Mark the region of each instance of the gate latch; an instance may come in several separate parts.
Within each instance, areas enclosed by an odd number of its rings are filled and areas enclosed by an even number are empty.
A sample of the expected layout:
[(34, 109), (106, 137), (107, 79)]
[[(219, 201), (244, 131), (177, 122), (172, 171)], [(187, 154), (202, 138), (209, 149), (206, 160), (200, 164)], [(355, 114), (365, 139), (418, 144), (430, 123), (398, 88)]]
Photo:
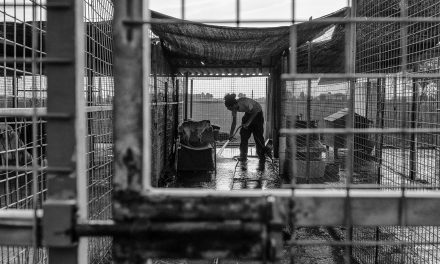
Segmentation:
[(43, 242), (45, 246), (56, 247), (70, 247), (76, 245), (77, 241), (74, 235), (74, 228), (76, 221), (76, 213), (77, 209), (75, 200), (47, 200), (43, 206), (44, 210), (43, 223)]

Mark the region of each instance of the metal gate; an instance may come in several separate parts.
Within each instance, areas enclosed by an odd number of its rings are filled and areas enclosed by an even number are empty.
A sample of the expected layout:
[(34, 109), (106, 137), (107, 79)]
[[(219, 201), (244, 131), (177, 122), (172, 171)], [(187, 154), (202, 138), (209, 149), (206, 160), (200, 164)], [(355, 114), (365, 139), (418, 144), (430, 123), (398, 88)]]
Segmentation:
[[(40, 228), (43, 203), (55, 197), (61, 198), (78, 199), (82, 220), (109, 219), (112, 213), (111, 201), (112, 183), (112, 116), (113, 84), (112, 61), (112, 28), (113, 4), (109, 1), (86, 0), (80, 3), (73, 1), (17, 1), (3, 1), (0, 5), (1, 21), (1, 95), (2, 99), (1, 118), (2, 172), (0, 178), (1, 241), (0, 252), (0, 263), (46, 263), (53, 257), (48, 257), (49, 250), (42, 245)], [(81, 257), (83, 262), (94, 263), (109, 263), (111, 256), (111, 238), (92, 238), (83, 242)], [(63, 177), (72, 183), (68, 188), (60, 182)], [(77, 192), (74, 178), (79, 179)], [(85, 113), (80, 119), (74, 117)], [(80, 176), (72, 178), (78, 171)], [(57, 262), (55, 253), (52, 261)], [(3, 227), (12, 224), (12, 228)]]
[[(413, 12), (419, 1), (402, 0), (389, 9), (379, 8), (373, 12), (376, 1), (352, 1), (345, 17), (327, 17), (310, 21), (293, 18), (289, 22), (304, 22), (315, 24), (345, 25), (344, 73), (308, 72), (298, 73), (301, 50), (313, 45), (313, 39), (305, 45), (297, 34), (297, 26), (291, 26), (289, 54), (279, 59), (288, 59), (288, 63), (282, 63), (283, 75), (271, 75), (281, 86), (269, 103), (287, 109), (281, 121), (286, 123), (278, 132), (280, 153), (291, 181), (284, 189), (272, 190), (220, 191), (189, 189), (164, 189), (154, 188), (151, 125), (158, 113), (151, 114), (152, 106), (158, 110), (158, 97), (151, 88), (154, 79), (150, 73), (158, 73), (151, 67), (149, 25), (156, 23), (187, 24), (192, 22), (178, 19), (161, 20), (150, 18), (146, 1), (134, 0), (108, 2), (96, 1), (51, 0), (46, 2), (47, 26), (36, 26), (38, 19), (33, 18), (31, 58), (2, 56), (4, 87), (18, 87), (12, 97), (12, 107), (20, 105), (20, 86), (24, 90), (22, 97), (26, 98), (26, 85), (18, 80), (27, 74), (32, 76), (30, 111), (16, 112), (10, 115), (25, 121), (13, 121), (15, 127), (5, 128), (6, 138), (14, 138), (16, 145), (8, 148), (15, 154), (14, 168), (6, 161), (0, 181), (7, 188), (18, 188), (18, 184), (31, 193), (29, 199), (20, 199), (21, 192), (0, 196), (9, 208), (0, 212), (0, 245), (9, 245), (0, 254), (16, 254), (19, 249), (25, 254), (17, 263), (47, 258), (49, 263), (71, 263), (106, 262), (106, 256), (98, 255), (110, 247), (110, 238), (93, 240), (87, 237), (113, 237), (113, 262), (118, 263), (143, 263), (153, 258), (228, 259), (273, 261), (281, 259), (283, 243), (288, 247), (289, 259), (294, 263), (296, 247), (327, 245), (344, 247), (345, 263), (351, 263), (354, 259), (368, 263), (411, 262), (408, 252), (418, 250), (433, 257), (419, 260), (435, 262), (438, 255), (438, 237), (432, 240), (409, 240), (411, 236), (427, 237), (428, 233), (437, 234), (440, 200), (436, 177), (423, 170), (437, 165), (419, 163), (420, 158), (437, 154), (436, 136), (439, 132), (437, 123), (420, 113), (429, 112), (433, 105), (421, 102), (437, 102), (428, 91), (433, 88), (439, 76), (435, 60), (428, 56), (412, 57), (410, 30), (416, 31), (422, 23), (439, 24), (438, 14)], [(343, 136), (345, 141), (340, 156), (344, 179), (339, 185), (311, 184), (310, 178), (312, 171), (311, 148), (300, 149), (300, 139), (308, 146), (317, 133), (319, 138)], [(356, 39), (366, 32), (363, 25), (374, 27), (391, 24), (391, 32), (399, 32), (393, 54), (380, 71), (368, 67), (370, 46), (358, 47)], [(299, 240), (294, 237), (297, 227), (326, 226), (336, 227), (341, 237), (340, 241)], [(359, 166), (368, 162), (374, 162), (372, 180), (359, 184)], [(17, 145), (20, 126), (29, 123), (32, 127), (32, 140)], [(339, 114), (315, 111), (328, 103), (331, 86), (336, 90), (330, 100), (347, 109), (332, 105)], [(47, 56), (36, 46), (37, 32), (43, 28), (48, 32), (45, 43)], [(107, 11), (104, 17), (91, 17), (84, 28), (84, 14), (98, 6)], [(43, 93), (45, 79), (47, 75), (47, 111), (37, 107), (46, 105), (46, 100), (37, 101), (36, 93)], [(180, 104), (179, 89), (189, 89), (179, 84), (180, 75), (171, 80), (177, 90), (173, 103)], [(44, 157), (45, 138), (38, 139), (38, 129), (47, 127), (47, 167)], [(210, 21), (218, 23), (244, 23), (240, 18), (240, 1), (236, 0), (237, 17), (235, 21)], [(286, 227), (293, 231), (292, 239), (283, 242), (282, 234)], [(322, 118), (330, 125), (313, 127), (311, 120)], [(330, 127), (339, 115), (343, 116), (344, 127)], [(358, 126), (358, 120), (372, 119), (375, 126), (365, 126)], [(386, 66), (394, 58), (398, 58), (398, 66), (391, 70)], [(8, 63), (23, 64), (20, 74), (15, 65), (10, 72)], [(371, 145), (369, 157), (357, 151)], [(7, 43), (21, 43), (3, 36), (4, 51)], [(32, 154), (24, 152), (26, 143), (32, 142)], [(38, 4), (33, 1), (29, 4), (35, 16)], [(323, 89), (325, 97), (313, 92), (316, 87)], [(33, 162), (26, 167), (18, 163), (20, 159)], [(409, 65), (415, 61), (420, 62), (418, 68), (410, 69)], [(182, 18), (185, 19), (185, 1), (182, 1)], [(304, 121), (305, 127), (296, 127), (297, 120)], [(108, 19), (113, 15), (112, 36)], [(390, 252), (387, 259), (381, 259), (382, 252)], [(424, 2), (429, 8), (439, 4)], [(164, 107), (171, 96), (165, 94)], [(28, 210), (17, 210), (19, 203)], [(46, 199), (41, 209), (37, 202)], [(306, 184), (300, 183), (299, 178), (306, 178)], [(397, 148), (387, 148), (393, 141)], [(423, 149), (420, 145), (429, 145), (433, 148)], [(430, 244), (431, 249), (419, 249)], [(306, 158), (296, 155), (302, 151)], [(164, 91), (171, 84), (166, 81)], [(110, 150), (114, 139), (114, 153)], [(391, 163), (402, 164), (390, 168)], [(114, 165), (113, 175), (108, 169)], [(11, 246), (23, 246), (32, 248), (16, 248)], [(112, 98), (113, 84), (116, 92)], [(387, 13), (380, 10), (395, 10)]]

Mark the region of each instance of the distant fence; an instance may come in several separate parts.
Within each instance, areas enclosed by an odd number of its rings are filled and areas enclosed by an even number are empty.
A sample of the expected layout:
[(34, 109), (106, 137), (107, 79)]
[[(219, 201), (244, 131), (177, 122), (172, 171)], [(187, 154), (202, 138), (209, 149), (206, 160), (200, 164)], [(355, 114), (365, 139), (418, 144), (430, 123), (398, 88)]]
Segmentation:
[[(229, 133), (232, 121), (232, 115), (231, 111), (227, 110), (224, 104), (224, 101), (219, 99), (220, 100), (211, 100), (197, 101), (193, 101), (193, 115), (192, 119), (197, 121), (202, 120), (210, 120), (212, 125), (213, 124), (217, 125), (221, 127), (221, 132), (225, 132)], [(263, 98), (257, 101), (261, 104), (263, 110), (266, 114), (266, 104)], [(244, 114), (242, 113), (238, 113), (237, 117), (238, 127), (241, 123), (241, 119)]]

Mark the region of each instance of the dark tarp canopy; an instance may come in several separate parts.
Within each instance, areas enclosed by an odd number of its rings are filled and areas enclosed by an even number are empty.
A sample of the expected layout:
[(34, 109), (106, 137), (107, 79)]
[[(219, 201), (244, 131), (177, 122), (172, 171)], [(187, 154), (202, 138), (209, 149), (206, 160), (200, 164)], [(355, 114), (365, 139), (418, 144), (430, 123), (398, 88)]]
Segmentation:
[[(195, 22), (179, 20), (183, 23), (174, 24), (170, 23), (153, 23), (151, 27), (154, 34), (159, 37), (171, 65), (180, 72), (196, 73), (201, 69), (210, 69), (210, 73), (224, 73), (235, 68), (255, 68), (257, 71), (271, 66), (271, 57), (277, 56), (289, 49), (290, 26), (263, 28), (242, 28), (208, 25)], [(313, 62), (320, 66), (317, 69), (326, 70), (320, 72), (335, 72), (340, 71), (343, 64), (344, 33), (344, 26), (337, 25), (333, 35), (329, 40), (313, 44), (314, 57)], [(299, 50), (307, 41), (311, 41), (322, 35), (335, 25), (311, 23), (306, 22), (296, 25)], [(345, 17), (349, 9), (345, 8), (323, 17)], [(176, 19), (153, 11), (150, 16), (155, 19)], [(307, 70), (307, 65), (303, 66), (304, 58), (299, 57), (299, 71)]]
[[(169, 62), (178, 72), (203, 73), (261, 73), (266, 74), (273, 63), (279, 61), (279, 55), (289, 50), (289, 39), (290, 27), (252, 28), (241, 28), (207, 25), (189, 21), (183, 21), (177, 24), (167, 23), (151, 24), (152, 31), (158, 38), (152, 40), (153, 44), (161, 43)], [(344, 25), (315, 24), (306, 22), (297, 25), (299, 53), (298, 58), (298, 72), (307, 72), (307, 52), (304, 52), (307, 40), (312, 42), (312, 72), (343, 72), (344, 44)], [(110, 69), (112, 63), (111, 44), (111, 21), (86, 22), (86, 53), (91, 56), (86, 57), (87, 69), (93, 69), (94, 74), (107, 76), (112, 74)], [(31, 44), (32, 34), (32, 22), (21, 23), (5, 22), (5, 27), (0, 27), (0, 34), (5, 37), (6, 41), (0, 41), (0, 56), (12, 58), (31, 58), (32, 54)], [(9, 62), (0, 66), (0, 74), (10, 76), (14, 75), (14, 68), (18, 75), (31, 74), (31, 63), (13, 63)], [(45, 37), (46, 21), (37, 21), (38, 32), (42, 32), (37, 47), (36, 57), (45, 57), (46, 52)], [(331, 27), (337, 27), (330, 39), (317, 42), (311, 41), (325, 34)], [(347, 15), (348, 8), (345, 8), (323, 17), (343, 17)], [(153, 11), (151, 11), (152, 19), (176, 19)], [(44, 74), (44, 63), (41, 67), (37, 67), (37, 74)]]
[[(203, 73), (267, 73), (274, 62), (279, 61), (278, 56), (289, 50), (289, 27), (255, 28), (241, 28), (207, 25), (189, 21), (182, 21), (178, 24), (166, 23), (151, 24), (152, 31), (158, 38), (153, 40), (153, 44), (161, 43), (170, 63), (178, 72)], [(297, 25), (298, 41), (298, 72), (308, 72), (308, 46), (307, 41), (311, 41), (312, 72), (344, 72), (344, 45), (345, 35), (344, 24), (317, 24), (306, 22)], [(357, 66), (357, 72), (371, 72), (385, 70), (390, 71), (399, 71), (401, 49), (399, 23), (390, 23), (382, 30), (378, 30), (377, 23), (359, 24), (357, 30), (357, 45), (368, 45), (368, 62)], [(87, 68), (99, 75), (111, 75), (112, 55), (112, 42), (111, 21), (86, 22), (86, 40)], [(408, 61), (415, 65), (412, 70), (416, 70), (417, 62), (440, 56), (439, 26), (434, 23), (411, 23), (408, 27)], [(31, 58), (32, 22), (5, 22), (0, 29), (0, 35), (3, 39), (0, 43), (0, 56), (10, 58)], [(399, 17), (399, 0), (380, 2), (375, 0), (362, 0), (358, 7), (358, 16), (367, 17)], [(5, 62), (0, 65), (0, 76), (31, 74), (31, 63)], [(437, 0), (427, 0), (409, 7), (408, 12), (411, 17), (420, 16), (420, 10), (425, 10), (424, 17), (435, 17), (437, 11), (434, 7)], [(42, 32), (36, 47), (36, 57), (46, 57), (45, 42), (46, 21), (36, 21), (38, 32)], [(346, 17), (349, 9), (344, 8), (323, 17)], [(152, 11), (152, 17), (158, 20), (174, 18)], [(331, 37), (324, 40), (317, 40), (334, 27)], [(44, 64), (37, 68), (37, 74), (44, 74)]]

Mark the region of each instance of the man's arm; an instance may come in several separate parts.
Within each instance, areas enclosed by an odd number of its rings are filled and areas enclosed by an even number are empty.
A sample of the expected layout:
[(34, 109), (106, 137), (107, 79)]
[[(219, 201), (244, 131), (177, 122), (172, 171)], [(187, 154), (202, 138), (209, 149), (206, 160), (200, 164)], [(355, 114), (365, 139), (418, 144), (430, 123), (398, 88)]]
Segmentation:
[(236, 125), (237, 116), (237, 112), (236, 111), (232, 111), (232, 116), (233, 118), (230, 131), (230, 140), (233, 137)]

